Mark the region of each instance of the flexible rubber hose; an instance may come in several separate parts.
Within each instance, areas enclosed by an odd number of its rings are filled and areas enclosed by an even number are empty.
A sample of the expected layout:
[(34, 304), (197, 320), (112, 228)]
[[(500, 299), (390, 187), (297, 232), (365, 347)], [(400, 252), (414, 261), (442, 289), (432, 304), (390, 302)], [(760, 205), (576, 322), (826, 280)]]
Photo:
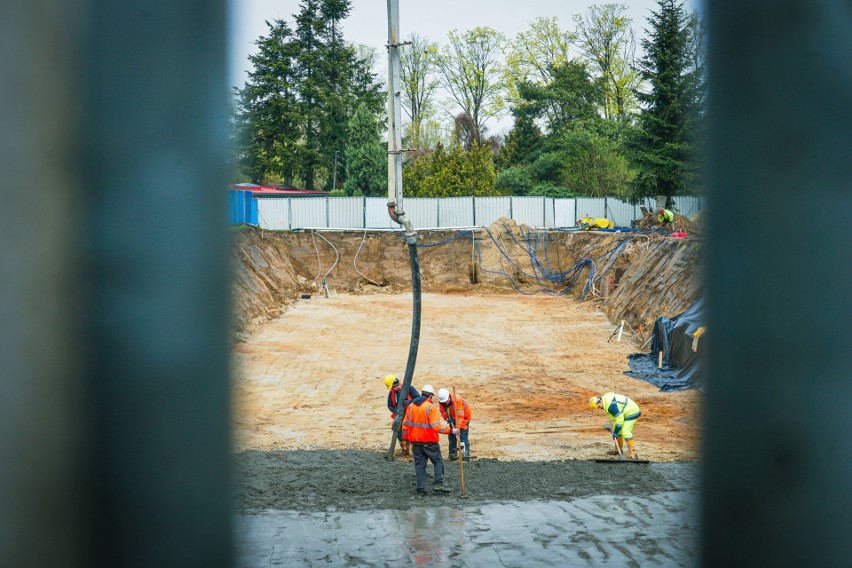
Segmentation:
[(407, 398), (408, 390), (412, 382), (419, 344), (421, 317), (421, 282), (418, 251), (415, 237), (407, 237), (412, 277), (413, 309), (411, 338), (407, 363), (403, 382), (397, 402), (396, 413), (392, 428), (392, 437), (388, 452), (388, 459), (392, 460), (398, 432), (400, 431), (404, 417), (404, 402)]

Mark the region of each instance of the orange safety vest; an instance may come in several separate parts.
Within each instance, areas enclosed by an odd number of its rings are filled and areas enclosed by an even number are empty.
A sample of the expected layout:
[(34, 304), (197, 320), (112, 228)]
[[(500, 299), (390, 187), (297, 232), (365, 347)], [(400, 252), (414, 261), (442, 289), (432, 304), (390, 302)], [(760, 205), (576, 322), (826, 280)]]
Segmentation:
[[(462, 429), (467, 429), (471, 418), (471, 409), (467, 402), (462, 397), (458, 396), (454, 400), (451, 396), (447, 405), (441, 404), (440, 409), (442, 416), (445, 420), (449, 417), (453, 419), (456, 427)], [(456, 409), (458, 409), (459, 416), (456, 418)]]
[(402, 427), (403, 439), (415, 443), (438, 443), (440, 434), (450, 434), (449, 426), (441, 426), (441, 417), (437, 405), (425, 400), (419, 404), (413, 403), (407, 406)]

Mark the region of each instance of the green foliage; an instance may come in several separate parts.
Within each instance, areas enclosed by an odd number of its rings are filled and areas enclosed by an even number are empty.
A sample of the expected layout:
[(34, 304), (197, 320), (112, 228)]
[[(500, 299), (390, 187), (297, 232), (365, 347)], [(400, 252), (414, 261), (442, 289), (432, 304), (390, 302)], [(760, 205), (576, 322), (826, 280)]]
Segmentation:
[(639, 85), (639, 76), (634, 65), (634, 57), (635, 43), (630, 18), (626, 16), (627, 5), (622, 4), (591, 5), (585, 17), (576, 14), (574, 18), (577, 28), (576, 43), (598, 79), (603, 91), (603, 116), (608, 119), (625, 119), (637, 109), (635, 91)]
[(496, 157), (497, 166), (501, 168), (507, 168), (532, 161), (540, 154), (544, 146), (545, 141), (540, 129), (536, 125), (533, 119), (527, 114), (521, 114), (516, 120), (513, 128), (507, 136), (502, 147)]
[(448, 153), (443, 145), (439, 144), (435, 151), (421, 155), (407, 163), (403, 170), (403, 186), (407, 195), (423, 197), (490, 196), (499, 194), (496, 185), (497, 176), (493, 166), (492, 153), (489, 147), (476, 145), (470, 150), (465, 150), (459, 145), (453, 146)]
[(346, 178), (343, 189), (346, 195), (365, 195), (370, 196), (387, 194), (387, 169), (388, 165), (387, 154), (387, 147), (380, 138), (378, 122), (366, 104), (360, 104), (348, 126), (348, 137), (344, 153)]
[(576, 38), (573, 33), (560, 30), (557, 17), (547, 18), (539, 17), (531, 23), (529, 29), (517, 35), (511, 45), (506, 56), (506, 75), (507, 93), (506, 97), (510, 105), (517, 106), (520, 101), (517, 85), (524, 83), (547, 85), (552, 79), (551, 70), (569, 62), (569, 47)]
[(560, 178), (564, 185), (573, 188), (578, 195), (593, 197), (614, 196), (624, 196), (628, 194), (630, 186), (635, 174), (630, 168), (627, 158), (622, 154), (618, 144), (613, 140), (591, 130), (577, 128), (564, 136), (562, 145), (564, 154), (562, 170)]
[(268, 24), (270, 34), (257, 40), (258, 52), (249, 58), (253, 68), (243, 89), (236, 89), (237, 100), (234, 115), (234, 134), (235, 160), (243, 177), (253, 181), (272, 180), (294, 183), (297, 178), (307, 188), (331, 187), (334, 155), (343, 151), (349, 121), (358, 103), (367, 104), (375, 115), (383, 112), (385, 97), (379, 82), (370, 70), (371, 60), (343, 41), (340, 23), (350, 12), (350, 0), (302, 0), (294, 29), (280, 19)]
[(600, 85), (592, 80), (584, 63), (570, 61), (551, 70), (552, 80), (544, 85), (523, 82), (518, 85), (518, 91), (523, 103), (515, 108), (515, 113), (530, 119), (543, 119), (550, 134), (557, 134), (571, 128), (576, 121), (590, 121), (599, 118), (598, 110), (603, 104), (603, 93)]
[(696, 192), (700, 162), (700, 151), (697, 138), (703, 115), (703, 61), (701, 33), (697, 17), (686, 15), (682, 4), (673, 0), (658, 0), (659, 10), (648, 20), (651, 25), (650, 37), (642, 42), (646, 54), (641, 63), (641, 74), (650, 86), (650, 92), (637, 95), (644, 108), (640, 118), (640, 133), (636, 141), (635, 161), (638, 174), (633, 185), (631, 197), (637, 199), (646, 196), (685, 194)]
[(485, 121), (489, 118), (497, 116), (503, 109), (504, 70), (503, 55), (506, 40), (503, 35), (490, 28), (476, 27), (461, 34), (455, 30), (449, 32), (450, 43), (436, 60), (437, 65), (441, 72), (441, 82), (462, 113), (470, 116), (475, 126), (473, 142), (480, 143), (485, 133)]

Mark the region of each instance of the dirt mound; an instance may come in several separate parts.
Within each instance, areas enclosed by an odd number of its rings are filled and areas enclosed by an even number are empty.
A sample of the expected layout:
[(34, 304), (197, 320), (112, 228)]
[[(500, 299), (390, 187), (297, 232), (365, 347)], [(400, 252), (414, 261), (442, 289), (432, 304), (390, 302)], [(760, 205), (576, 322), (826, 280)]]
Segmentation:
[[(644, 231), (649, 231), (659, 228), (663, 225), (659, 220), (657, 212), (651, 212), (643, 207), (641, 209), (643, 214), (642, 218), (631, 223), (632, 226)], [(690, 218), (675, 212), (672, 226), (676, 232), (681, 231), (690, 235), (697, 231), (696, 223)]]

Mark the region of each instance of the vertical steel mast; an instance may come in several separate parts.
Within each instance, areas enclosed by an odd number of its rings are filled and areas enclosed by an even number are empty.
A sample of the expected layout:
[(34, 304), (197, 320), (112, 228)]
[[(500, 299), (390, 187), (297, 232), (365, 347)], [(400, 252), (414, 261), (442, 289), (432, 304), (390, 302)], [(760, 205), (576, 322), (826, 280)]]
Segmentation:
[(405, 229), (405, 239), (408, 247), (412, 277), (413, 312), (411, 337), (407, 364), (400, 394), (397, 398), (396, 415), (392, 427), (392, 436), (388, 451), (387, 457), (392, 460), (398, 433), (401, 429), (404, 416), (404, 401), (407, 397), (408, 389), (412, 383), (419, 343), (421, 316), (421, 282), (419, 260), (416, 241), (416, 233), (402, 208), (402, 157), (401, 126), (400, 49), (403, 43), (399, 41), (399, 0), (387, 0), (388, 18), (388, 53), (389, 57), (388, 80), (388, 211), (391, 218)]

